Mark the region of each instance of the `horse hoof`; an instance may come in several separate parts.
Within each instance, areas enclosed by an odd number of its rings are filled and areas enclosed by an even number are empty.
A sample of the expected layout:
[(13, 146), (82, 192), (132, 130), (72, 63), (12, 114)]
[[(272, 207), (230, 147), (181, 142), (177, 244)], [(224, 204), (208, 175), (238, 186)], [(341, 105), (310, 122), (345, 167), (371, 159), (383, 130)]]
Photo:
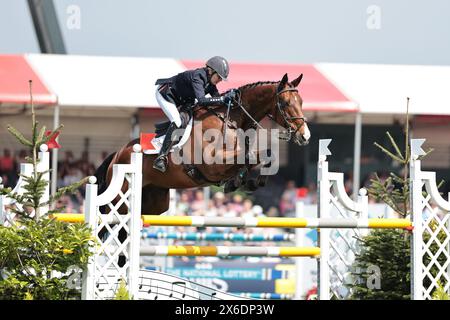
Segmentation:
[(231, 181), (227, 181), (224, 186), (224, 193), (228, 193), (233, 192), (239, 188), (237, 187), (236, 187), (233, 180), (229, 180)]
[(234, 179), (233, 179), (232, 183), (234, 188), (236, 188), (236, 189), (242, 186), (242, 180), (240, 178), (236, 178)]
[(261, 175), (256, 178), (256, 183), (258, 186), (259, 187), (264, 187), (266, 185), (268, 178), (268, 176), (263, 176)]
[(232, 181), (234, 187), (237, 188), (241, 187), (241, 186), (246, 183), (245, 182), (244, 178), (238, 175), (238, 176), (235, 177)]
[(258, 184), (256, 179), (251, 179), (247, 181), (246, 185), (246, 189), (251, 192), (256, 191), (258, 188)]

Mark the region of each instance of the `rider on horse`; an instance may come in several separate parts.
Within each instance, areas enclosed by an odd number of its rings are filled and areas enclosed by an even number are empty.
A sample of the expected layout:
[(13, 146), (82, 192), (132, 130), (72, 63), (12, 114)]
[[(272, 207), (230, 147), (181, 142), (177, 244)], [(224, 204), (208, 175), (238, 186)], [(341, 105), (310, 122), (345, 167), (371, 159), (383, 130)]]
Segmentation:
[[(164, 141), (158, 156), (154, 161), (153, 168), (161, 172), (165, 172), (167, 168), (167, 156), (174, 142), (172, 139), (172, 133), (183, 124), (181, 118), (178, 108), (187, 105), (191, 107), (196, 104), (203, 106), (228, 104), (230, 97), (221, 97), (216, 86), (222, 80), (226, 81), (229, 73), (229, 65), (225, 58), (218, 56), (214, 56), (207, 61), (205, 67), (186, 71), (167, 79), (158, 79), (156, 82), (157, 87), (156, 92), (156, 99), (164, 112), (171, 122), (166, 132)], [(206, 97), (209, 93), (210, 97)]]

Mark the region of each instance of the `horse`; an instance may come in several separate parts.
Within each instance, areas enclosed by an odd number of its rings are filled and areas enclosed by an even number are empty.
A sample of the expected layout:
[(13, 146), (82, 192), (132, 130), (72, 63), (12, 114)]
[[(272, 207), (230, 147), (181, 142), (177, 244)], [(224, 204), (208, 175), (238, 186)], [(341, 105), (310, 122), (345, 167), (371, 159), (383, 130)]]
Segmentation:
[[(211, 107), (193, 107), (192, 117), (195, 122), (188, 140), (183, 147), (182, 154), (188, 153), (193, 154), (195, 145), (201, 146), (203, 152), (210, 142), (205, 139), (204, 134), (208, 129), (216, 129), (224, 132), (227, 137), (236, 136), (238, 129), (246, 130), (260, 126), (259, 122), (267, 116), (285, 129), (289, 140), (301, 146), (307, 145), (311, 136), (302, 108), (303, 101), (297, 88), (302, 79), (303, 73), (290, 83), (286, 73), (280, 81), (269, 81), (252, 83), (240, 87), (234, 90), (235, 94), (231, 105), (227, 106), (220, 105)], [(261, 157), (257, 158), (256, 164), (229, 162), (218, 163), (180, 164), (173, 162), (173, 152), (168, 156), (168, 170), (163, 174), (152, 167), (156, 155), (150, 155), (144, 154), (143, 160), (142, 203), (142, 214), (161, 214), (169, 209), (169, 188), (179, 189), (217, 185), (225, 185), (227, 191), (233, 190), (245, 183), (248, 171), (261, 163)], [(95, 174), (99, 187), (99, 193), (105, 190), (111, 181), (113, 164), (129, 164), (134, 144), (139, 143), (137, 138), (124, 146), (117, 152), (108, 156), (97, 170)], [(223, 151), (223, 157), (228, 159), (231, 157), (235, 159), (244, 152), (239, 146), (234, 146), (233, 150)], [(266, 179), (258, 179), (255, 186), (264, 186)], [(202, 132), (202, 137), (195, 136), (194, 132)], [(125, 181), (123, 191), (128, 187)]]

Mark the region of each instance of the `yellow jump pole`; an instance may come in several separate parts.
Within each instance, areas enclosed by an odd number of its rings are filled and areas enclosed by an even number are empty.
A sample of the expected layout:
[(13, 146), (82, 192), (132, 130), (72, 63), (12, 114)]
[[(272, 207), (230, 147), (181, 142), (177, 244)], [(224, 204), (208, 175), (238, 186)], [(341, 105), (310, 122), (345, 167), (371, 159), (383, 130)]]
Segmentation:
[[(411, 221), (407, 219), (358, 219), (298, 218), (244, 218), (240, 217), (236, 218), (211, 217), (195, 216), (171, 216), (143, 215), (142, 217), (144, 226), (169, 226), (220, 227), (247, 227), (270, 228), (331, 228), (335, 229), (342, 228), (358, 228), (381, 229), (410, 229), (412, 225)], [(58, 220), (71, 223), (75, 223), (84, 222), (84, 214), (79, 214), (71, 213), (67, 214), (63, 213), (59, 213), (51, 215)], [(108, 223), (114, 223), (113, 220)]]

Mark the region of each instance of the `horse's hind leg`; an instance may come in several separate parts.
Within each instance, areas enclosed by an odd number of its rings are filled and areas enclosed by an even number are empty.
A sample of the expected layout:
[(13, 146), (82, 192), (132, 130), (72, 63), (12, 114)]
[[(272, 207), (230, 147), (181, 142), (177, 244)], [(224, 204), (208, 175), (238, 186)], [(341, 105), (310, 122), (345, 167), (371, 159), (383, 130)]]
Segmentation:
[(151, 215), (158, 215), (166, 212), (169, 208), (170, 199), (169, 194), (169, 189), (157, 187), (152, 185), (148, 185), (143, 187), (142, 192), (142, 206), (141, 210), (142, 214)]

